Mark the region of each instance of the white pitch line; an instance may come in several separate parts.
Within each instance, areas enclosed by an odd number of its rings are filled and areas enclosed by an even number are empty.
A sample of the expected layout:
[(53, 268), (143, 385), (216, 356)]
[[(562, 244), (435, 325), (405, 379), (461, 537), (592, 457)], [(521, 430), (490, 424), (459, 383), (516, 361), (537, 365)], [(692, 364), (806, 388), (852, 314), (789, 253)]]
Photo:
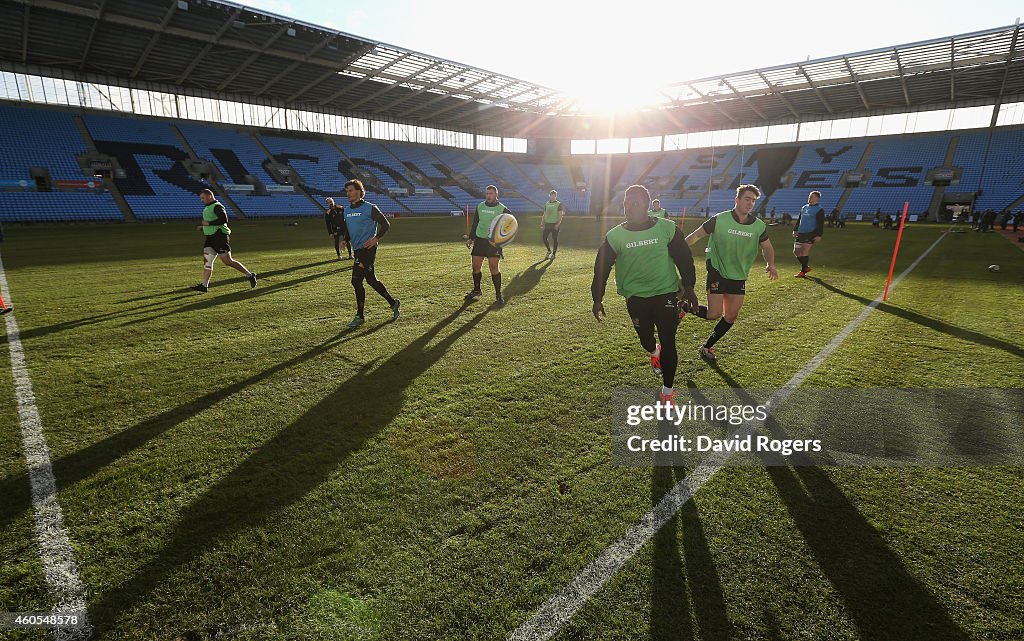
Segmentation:
[[(589, 564), (571, 581), (536, 611), (531, 618), (524, 622), (510, 634), (509, 641), (540, 641), (548, 639), (576, 614), (588, 600), (632, 558), (693, 496), (735, 453), (730, 452), (713, 454), (673, 487), (639, 522)], [(880, 294), (817, 354), (765, 403), (770, 406), (779, 406), (839, 347), (882, 301)], [(948, 229), (891, 283), (890, 293), (948, 234)], [(759, 425), (746, 425), (743, 430), (751, 430)]]
[[(57, 499), (57, 488), (49, 454), (28, 371), (15, 312), (4, 315), (6, 327), (20, 428), (28, 468), (35, 523), (35, 530), (46, 581), (55, 601), (52, 613), (86, 615), (85, 591), (63, 522), (62, 510)], [(54, 629), (55, 639), (88, 638), (89, 630)], [(0, 257), (0, 292), (9, 304), (13, 304)]]

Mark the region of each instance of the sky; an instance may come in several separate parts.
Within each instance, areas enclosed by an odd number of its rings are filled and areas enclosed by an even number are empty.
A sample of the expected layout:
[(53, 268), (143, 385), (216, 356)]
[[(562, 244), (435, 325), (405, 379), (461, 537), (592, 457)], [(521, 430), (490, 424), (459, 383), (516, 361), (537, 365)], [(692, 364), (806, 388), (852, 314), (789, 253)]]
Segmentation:
[(385, 0), (357, 3), (344, 0), (235, 0), (249, 6), (378, 41), (543, 85), (591, 101), (609, 102), (609, 96), (632, 94), (636, 102), (651, 102), (657, 87), (668, 83), (920, 41), (1008, 25), (1024, 14), (1024, 3), (1001, 0), (907, 2), (871, 0), (796, 1), (772, 3), (743, 0), (693, 2), (640, 0), (619, 3), (548, 0), (437, 0), (433, 2)]

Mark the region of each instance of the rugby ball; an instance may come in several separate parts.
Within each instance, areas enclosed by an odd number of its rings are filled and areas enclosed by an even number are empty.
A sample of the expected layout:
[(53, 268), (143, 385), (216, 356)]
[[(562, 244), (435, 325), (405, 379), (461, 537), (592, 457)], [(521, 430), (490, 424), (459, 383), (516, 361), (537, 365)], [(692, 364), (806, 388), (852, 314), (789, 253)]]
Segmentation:
[(495, 217), (491, 223), (488, 232), (488, 238), (496, 247), (502, 247), (513, 241), (517, 234), (518, 230), (518, 221), (512, 214), (504, 213)]
[(1000, 267), (999, 265), (994, 264), (987, 267), (990, 272), (999, 272), (1001, 268)]

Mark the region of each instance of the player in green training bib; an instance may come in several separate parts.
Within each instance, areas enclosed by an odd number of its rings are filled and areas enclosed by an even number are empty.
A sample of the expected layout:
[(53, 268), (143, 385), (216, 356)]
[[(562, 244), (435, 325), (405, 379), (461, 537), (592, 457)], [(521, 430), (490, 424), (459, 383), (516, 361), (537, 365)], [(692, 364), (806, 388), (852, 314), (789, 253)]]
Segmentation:
[(257, 287), (257, 278), (255, 273), (249, 271), (243, 264), (232, 257), (229, 239), (231, 231), (227, 224), (227, 212), (223, 205), (216, 200), (212, 190), (205, 189), (200, 192), (199, 197), (204, 206), (202, 215), (203, 221), (202, 225), (196, 227), (197, 231), (202, 231), (205, 237), (203, 280), (191, 288), (196, 291), (207, 293), (216, 258), (219, 256), (224, 264), (241, 272), (247, 276), (251, 287)]
[(485, 200), (478, 204), (473, 216), (469, 235), (464, 236), (468, 247), (472, 248), (471, 252), (474, 287), (466, 296), (466, 300), (476, 300), (481, 296), (482, 266), (485, 257), (488, 261), (489, 269), (496, 296), (494, 304), (501, 305), (505, 303), (501, 289), (501, 276), (499, 262), (503, 256), (501, 248), (494, 245), (488, 238), (490, 225), (494, 218), (503, 213), (511, 213), (498, 199), (498, 187), (489, 184), (484, 190)]
[[(549, 199), (545, 204), (545, 210), (542, 217), (541, 226), (543, 233), (542, 238), (547, 251), (545, 259), (555, 260), (558, 249), (558, 235), (565, 213), (564, 205), (557, 198), (557, 191), (551, 190), (549, 193)], [(548, 236), (552, 237), (553, 247), (549, 244)]]
[(683, 308), (707, 320), (720, 320), (709, 338), (699, 349), (700, 356), (709, 363), (717, 362), (714, 345), (736, 322), (745, 297), (745, 282), (759, 249), (766, 260), (765, 270), (771, 280), (778, 280), (774, 250), (768, 236), (766, 224), (752, 213), (760, 193), (756, 185), (741, 185), (737, 188), (734, 209), (722, 212), (709, 219), (685, 238), (690, 246), (705, 237), (709, 238), (706, 251), (708, 306)]
[[(591, 290), (593, 301), (592, 313), (599, 321), (605, 312), (602, 302), (608, 277), (614, 265), (618, 293), (626, 298), (626, 305), (641, 344), (650, 356), (652, 369), (662, 377), (663, 386), (659, 394), (659, 402), (674, 403), (673, 382), (678, 358), (675, 339), (679, 318), (677, 297), (681, 288), (683, 298), (690, 307), (697, 308), (697, 299), (694, 288), (696, 278), (692, 255), (683, 235), (671, 221), (648, 216), (650, 197), (646, 187), (633, 185), (626, 189), (623, 205), (626, 221), (608, 232), (597, 254)], [(655, 328), (660, 342), (655, 339)]]
[(654, 199), (651, 204), (651, 208), (648, 212), (648, 216), (659, 218), (668, 219), (668, 212), (661, 207), (661, 201), (658, 199)]

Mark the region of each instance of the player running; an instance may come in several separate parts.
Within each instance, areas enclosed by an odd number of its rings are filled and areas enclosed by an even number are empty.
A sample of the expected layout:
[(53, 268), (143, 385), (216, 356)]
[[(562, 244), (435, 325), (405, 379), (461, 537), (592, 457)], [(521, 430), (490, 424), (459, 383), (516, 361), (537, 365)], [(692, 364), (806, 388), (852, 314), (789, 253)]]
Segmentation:
[(766, 261), (765, 269), (771, 280), (777, 280), (774, 249), (769, 239), (766, 224), (752, 213), (761, 191), (754, 185), (741, 185), (737, 188), (734, 209), (719, 213), (708, 220), (686, 237), (686, 242), (692, 246), (702, 238), (709, 237), (706, 253), (708, 306), (683, 306), (684, 311), (691, 311), (701, 318), (719, 321), (711, 335), (699, 349), (701, 358), (711, 363), (717, 362), (714, 345), (725, 335), (737, 320), (745, 295), (745, 282), (759, 247)]
[(823, 233), (825, 218), (824, 210), (819, 204), (821, 193), (813, 190), (808, 196), (807, 204), (802, 207), (793, 232), (794, 244), (793, 253), (802, 267), (800, 271), (793, 276), (797, 278), (804, 278), (810, 270), (809, 263), (809, 254), (814, 244), (821, 241)]
[(231, 231), (227, 224), (228, 220), (226, 210), (223, 205), (216, 200), (212, 190), (204, 189), (199, 193), (199, 197), (204, 206), (202, 214), (203, 224), (195, 228), (205, 234), (203, 280), (190, 289), (204, 293), (208, 292), (209, 285), (216, 259), (219, 256), (224, 264), (237, 270), (246, 275), (252, 288), (257, 287), (257, 278), (256, 274), (248, 270), (243, 264), (232, 257), (230, 243), (230, 238)]
[[(542, 218), (541, 227), (543, 231), (543, 241), (547, 251), (545, 258), (552, 260), (556, 258), (558, 247), (558, 235), (565, 213), (564, 205), (557, 198), (557, 191), (552, 189), (549, 193), (549, 199), (545, 204), (545, 211)], [(549, 243), (548, 239), (550, 235), (553, 240), (553, 250)]]
[[(325, 220), (328, 234), (334, 237), (334, 247), (339, 260), (352, 260), (352, 246), (344, 220), (344, 208), (336, 205), (333, 197), (328, 197), (325, 201), (328, 207), (325, 213)], [(344, 241), (348, 255), (343, 259), (340, 252), (341, 242)]]
[(346, 182), (344, 186), (350, 205), (344, 212), (344, 221), (352, 244), (355, 248), (351, 282), (355, 290), (357, 305), (357, 313), (347, 326), (355, 329), (364, 323), (365, 291), (363, 284), (364, 280), (387, 301), (393, 311), (393, 321), (400, 317), (400, 300), (393, 297), (382, 282), (377, 279), (375, 272), (375, 262), (376, 252), (379, 241), (390, 229), (390, 223), (377, 206), (367, 202), (363, 199), (365, 192), (364, 184), (356, 178)]
[[(623, 205), (626, 221), (609, 231), (597, 254), (591, 290), (594, 316), (600, 321), (605, 312), (602, 302), (608, 277), (614, 264), (618, 294), (626, 298), (626, 306), (641, 344), (650, 356), (652, 369), (662, 377), (663, 386), (659, 393), (659, 402), (673, 403), (674, 399), (673, 383), (678, 359), (675, 337), (679, 319), (677, 299), (682, 278), (682, 297), (691, 308), (697, 308), (697, 299), (694, 288), (696, 278), (692, 254), (681, 231), (670, 221), (648, 216), (649, 192), (642, 185), (633, 185), (626, 189)], [(660, 342), (655, 340), (655, 328)]]
[(485, 189), (485, 201), (478, 204), (472, 219), (470, 235), (464, 236), (467, 246), (471, 248), (474, 288), (465, 296), (466, 300), (477, 300), (481, 295), (482, 267), (483, 259), (487, 258), (492, 281), (495, 288), (495, 304), (502, 306), (505, 302), (501, 290), (501, 276), (499, 262), (503, 256), (502, 251), (489, 240), (488, 235), (491, 223), (498, 215), (511, 212), (497, 200), (499, 190), (493, 185), (488, 185)]

